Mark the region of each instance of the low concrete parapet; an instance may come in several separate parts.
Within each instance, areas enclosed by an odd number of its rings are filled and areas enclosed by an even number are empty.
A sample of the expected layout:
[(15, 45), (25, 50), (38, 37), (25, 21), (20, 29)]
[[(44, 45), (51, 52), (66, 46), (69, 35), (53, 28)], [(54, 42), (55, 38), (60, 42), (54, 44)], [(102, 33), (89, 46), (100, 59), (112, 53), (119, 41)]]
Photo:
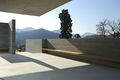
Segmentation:
[[(119, 50), (120, 46), (120, 39), (109, 39), (105, 38), (107, 39), (49, 39), (40, 41), (43, 43), (41, 43), (42, 47), (40, 48), (55, 50), (61, 50), (64, 52), (58, 52), (46, 50), (43, 50), (43, 52), (47, 52), (47, 53), (56, 55), (64, 57), (73, 59), (82, 61), (86, 61), (90, 62), (97, 63), (105, 65), (108, 65), (114, 67), (120, 67), (120, 48)], [(77, 53), (81, 54), (78, 56), (69, 54), (65, 54), (64, 51), (68, 51), (76, 53)]]

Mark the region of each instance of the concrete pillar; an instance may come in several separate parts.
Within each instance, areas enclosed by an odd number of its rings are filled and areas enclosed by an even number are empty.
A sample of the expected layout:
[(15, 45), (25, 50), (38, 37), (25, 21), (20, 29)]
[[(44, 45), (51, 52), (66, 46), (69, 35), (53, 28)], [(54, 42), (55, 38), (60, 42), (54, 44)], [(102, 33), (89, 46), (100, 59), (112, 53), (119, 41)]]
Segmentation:
[(8, 31), (10, 31), (10, 35), (9, 46), (9, 51), (11, 54), (15, 54), (16, 43), (15, 36), (15, 32), (16, 28), (15, 30), (16, 23), (15, 25), (15, 20), (11, 20), (9, 23), (10, 30)]

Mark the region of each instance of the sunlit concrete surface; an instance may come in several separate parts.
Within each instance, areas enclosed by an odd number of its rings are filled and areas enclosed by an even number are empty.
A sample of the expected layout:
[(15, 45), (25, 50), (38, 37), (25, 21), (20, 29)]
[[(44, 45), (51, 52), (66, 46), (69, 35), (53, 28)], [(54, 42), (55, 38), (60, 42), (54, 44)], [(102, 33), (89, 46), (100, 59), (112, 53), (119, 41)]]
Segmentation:
[(39, 53), (32, 54), (34, 53), (30, 53), (24, 52), (26, 53), (18, 53), (15, 55), (2, 55), (0, 58), (0, 78), (3, 78), (5, 80), (120, 80), (120, 71), (119, 69), (111, 68), (108, 67), (95, 65), (82, 62), (77, 61), (64, 58), (51, 55), (47, 54)]

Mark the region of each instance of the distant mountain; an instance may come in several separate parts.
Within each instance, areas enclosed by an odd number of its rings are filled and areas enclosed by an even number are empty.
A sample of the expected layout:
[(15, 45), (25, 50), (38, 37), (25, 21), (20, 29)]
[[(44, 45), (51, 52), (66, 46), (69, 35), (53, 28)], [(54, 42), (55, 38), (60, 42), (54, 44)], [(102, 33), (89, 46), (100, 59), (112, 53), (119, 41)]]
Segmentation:
[[(42, 28), (38, 29), (30, 28), (32, 27), (26, 27), (28, 28), (21, 29), (17, 29), (16, 34), (16, 41), (17, 45), (21, 44), (22, 43), (26, 43), (24, 42), (28, 39), (55, 39), (59, 38), (60, 30), (60, 29), (52, 31), (49, 31)], [(82, 35), (81, 34), (81, 38), (95, 38), (96, 36), (96, 34), (87, 32), (88, 33), (86, 33)], [(73, 35), (74, 37), (74, 34)]]
[[(82, 39), (83, 38), (95, 38), (96, 36), (96, 34), (88, 32), (87, 32), (82, 35), (80, 35)], [(60, 34), (61, 30), (59, 29), (57, 30), (53, 30), (52, 32)], [(72, 34), (72, 38), (74, 38), (74, 35), (76, 34)]]
[(52, 32), (60, 34), (61, 30), (59, 29), (57, 30), (53, 30)]
[(59, 34), (46, 30), (42, 28), (40, 29), (30, 31), (16, 32), (16, 41), (17, 45), (22, 43), (26, 43), (24, 42), (28, 39), (52, 39), (59, 38)]
[(88, 32), (84, 34), (80, 37), (83, 38), (95, 38), (97, 35), (93, 33)]
[(27, 27), (23, 29), (16, 29), (16, 33), (17, 32), (29, 31), (35, 30), (35, 29), (31, 27)]

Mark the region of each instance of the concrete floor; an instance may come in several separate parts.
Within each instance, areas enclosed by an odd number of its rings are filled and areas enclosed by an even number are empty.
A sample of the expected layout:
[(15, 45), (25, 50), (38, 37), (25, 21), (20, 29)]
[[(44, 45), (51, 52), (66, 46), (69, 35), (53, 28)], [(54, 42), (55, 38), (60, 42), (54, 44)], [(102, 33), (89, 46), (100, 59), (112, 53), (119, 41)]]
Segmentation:
[(118, 69), (110, 68), (102, 66), (95, 65), (82, 62), (72, 60), (55, 56), (46, 54), (38, 53), (30, 53), (24, 52), (26, 53), (18, 53), (15, 55), (2, 55), (0, 58), (0, 78), (4, 78), (3, 79), (4, 80), (120, 80), (120, 70)]

